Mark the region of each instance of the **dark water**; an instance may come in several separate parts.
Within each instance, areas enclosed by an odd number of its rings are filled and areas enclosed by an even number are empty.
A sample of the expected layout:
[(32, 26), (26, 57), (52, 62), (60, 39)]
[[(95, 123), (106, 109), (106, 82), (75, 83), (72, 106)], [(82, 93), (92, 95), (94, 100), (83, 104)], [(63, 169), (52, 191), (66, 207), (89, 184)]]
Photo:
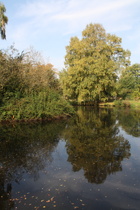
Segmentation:
[(53, 123), (4, 126), (0, 126), (0, 209), (3, 210), (17, 209), (21, 210), (36, 209), (54, 209), (69, 210), (73, 209), (98, 210), (140, 210), (140, 112), (137, 110), (124, 109), (120, 110), (110, 109), (104, 109), (94, 110), (90, 107), (86, 108), (78, 108), (78, 115), (66, 121), (57, 122)]

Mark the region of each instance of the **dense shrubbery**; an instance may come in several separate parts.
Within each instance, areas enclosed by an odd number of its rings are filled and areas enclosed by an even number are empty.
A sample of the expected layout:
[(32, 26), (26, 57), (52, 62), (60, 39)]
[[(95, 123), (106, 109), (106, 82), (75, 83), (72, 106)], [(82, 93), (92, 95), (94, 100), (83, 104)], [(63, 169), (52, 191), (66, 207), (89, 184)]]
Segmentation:
[[(13, 120), (28, 119), (42, 119), (56, 116), (66, 114), (64, 115), (71, 114), (74, 112), (72, 107), (64, 99), (61, 94), (61, 90), (59, 86), (59, 82), (56, 76), (55, 70), (51, 64), (44, 64), (40, 62), (41, 59), (38, 53), (34, 51), (23, 53), (19, 53), (13, 46), (6, 52), (0, 51), (0, 120), (8, 120), (15, 119)], [(39, 61), (36, 60), (39, 59)]]

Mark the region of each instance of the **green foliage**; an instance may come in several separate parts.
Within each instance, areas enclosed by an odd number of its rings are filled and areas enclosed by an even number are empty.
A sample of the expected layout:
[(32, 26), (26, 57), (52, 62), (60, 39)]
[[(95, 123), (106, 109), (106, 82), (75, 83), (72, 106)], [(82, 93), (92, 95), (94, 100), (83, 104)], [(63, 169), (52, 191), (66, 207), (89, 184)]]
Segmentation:
[(133, 65), (128, 67), (123, 70), (117, 85), (117, 88), (118, 96), (122, 97), (124, 99), (128, 98), (129, 99), (139, 99), (140, 97), (140, 64), (135, 64)]
[(52, 64), (43, 64), (35, 61), (31, 55), (30, 57), (30, 52), (25, 52), (19, 53), (12, 45), (9, 50), (0, 52), (0, 104), (1, 102), (0, 111), (0, 120), (9, 120), (32, 119), (42, 119), (55, 116), (67, 114), (72, 114), (74, 111), (72, 107), (63, 98), (60, 94), (59, 82), (56, 76), (55, 70)]
[(40, 92), (38, 93), (34, 92), (26, 97), (19, 99), (17, 99), (13, 98), (13, 100), (9, 100), (5, 106), (1, 107), (0, 112), (0, 119), (3, 120), (7, 120), (32, 119), (42, 119), (54, 117), (60, 115), (69, 114), (73, 114), (74, 112), (73, 108), (69, 105), (69, 103), (64, 100), (57, 92), (53, 92), (51, 89), (50, 92)]
[(6, 9), (4, 5), (0, 2), (0, 31), (1, 37), (2, 39), (6, 39), (6, 31), (5, 26), (8, 22), (8, 20), (7, 16), (5, 16)]
[(64, 97), (80, 102), (85, 101), (105, 101), (112, 97), (116, 95), (115, 85), (119, 69), (128, 64), (129, 64), (129, 58), (130, 52), (124, 50), (121, 46), (121, 39), (114, 35), (107, 34), (105, 30), (101, 25), (97, 24), (89, 24), (86, 28), (82, 33), (82, 39), (80, 40), (76, 37), (72, 37), (69, 44), (66, 48), (65, 64), (66, 68), (60, 75), (61, 84), (63, 89)]
[(24, 52), (20, 53), (13, 47), (15, 46), (11, 46), (7, 51), (1, 51), (0, 54), (0, 95), (3, 96), (9, 92), (10, 92), (14, 93), (19, 92), (23, 94), (28, 93), (32, 93), (30, 92), (35, 91), (37, 92), (47, 88), (59, 89), (58, 79), (57, 79), (55, 71), (52, 64), (43, 64), (35, 61), (30, 55), (31, 52)]

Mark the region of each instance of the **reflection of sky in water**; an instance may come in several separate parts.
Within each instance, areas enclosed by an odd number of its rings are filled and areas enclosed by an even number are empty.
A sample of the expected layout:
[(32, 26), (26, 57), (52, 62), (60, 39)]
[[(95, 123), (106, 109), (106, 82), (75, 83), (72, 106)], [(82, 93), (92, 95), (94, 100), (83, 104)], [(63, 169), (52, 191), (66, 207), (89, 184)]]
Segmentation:
[[(139, 168), (140, 160), (138, 151), (140, 147), (140, 141), (136, 138), (127, 135), (124, 131), (120, 130), (121, 133), (127, 137), (130, 137), (131, 145), (131, 157), (129, 160), (125, 159), (122, 163), (123, 172), (117, 172), (107, 177), (104, 183), (98, 185), (89, 183), (84, 177), (84, 172), (82, 169), (77, 172), (73, 172), (71, 164), (67, 160), (68, 156), (65, 147), (66, 142), (61, 139), (52, 154), (52, 162), (47, 162), (46, 167), (40, 172), (37, 180), (35, 180), (27, 174), (25, 174), (19, 186), (18, 184), (13, 184), (13, 190), (16, 194), (13, 193), (13, 197), (18, 197), (21, 202), (17, 201), (16, 206), (20, 209), (31, 209), (32, 206), (36, 207), (52, 209), (54, 208), (59, 209), (100, 209), (106, 209), (104, 210), (113, 209), (134, 209), (138, 210), (140, 205), (140, 184), (139, 179), (140, 173)], [(19, 198), (25, 194), (27, 199)]]
[(122, 134), (123, 136), (123, 137), (129, 141), (131, 145), (131, 154), (130, 159), (133, 160), (133, 159), (135, 160), (133, 164), (137, 164), (136, 163), (138, 160), (140, 163), (140, 154), (139, 156), (140, 150), (140, 137), (135, 137), (126, 133), (120, 126), (119, 128), (121, 136)]
[[(109, 115), (104, 112), (102, 116), (104, 116), (103, 120), (101, 120), (94, 114), (89, 122), (88, 127), (86, 119), (90, 119), (90, 113), (87, 118), (81, 114), (82, 121), (76, 125), (69, 122), (68, 126), (57, 127), (56, 124), (42, 127), (35, 127), (34, 129), (24, 130), (21, 136), (21, 139), (9, 140), (9, 144), (12, 149), (7, 150), (8, 144), (4, 145), (5, 152), (8, 151), (12, 160), (10, 162), (6, 156), (4, 161), (7, 161), (8, 168), (7, 173), (14, 173), (10, 176), (22, 173), (18, 182), (12, 178), (11, 185), (12, 183), (11, 199), (15, 204), (14, 209), (24, 210), (41, 209), (54, 209), (69, 210), (73, 209), (94, 210), (133, 210), (139, 210), (140, 202), (140, 150), (140, 138), (129, 135), (119, 126), (119, 133), (117, 133), (119, 121), (115, 121), (115, 117), (106, 119)], [(97, 184), (95, 177), (98, 182), (98, 174), (100, 177), (103, 184)], [(21, 155), (21, 161), (17, 160), (16, 152), (18, 152), (18, 159)], [(19, 148), (16, 146), (12, 154), (13, 147), (19, 143)], [(13, 166), (10, 171), (9, 164), (13, 163)], [(98, 159), (98, 148), (100, 153)], [(124, 153), (122, 148), (126, 148)], [(61, 135), (60, 128), (62, 128), (62, 133)], [(59, 138), (58, 136), (62, 136), (64, 138)], [(119, 136), (125, 137), (119, 139)], [(111, 155), (105, 155), (111, 152)], [(28, 131), (27, 136), (24, 134)], [(27, 139), (30, 134), (31, 138)], [(128, 147), (130, 142), (131, 148)], [(30, 142), (32, 142), (32, 146), (30, 146)], [(77, 167), (73, 167), (75, 163)], [(105, 176), (101, 176), (104, 172)], [(112, 164), (112, 167), (107, 167)], [(17, 171), (14, 171), (14, 166)], [(101, 145), (102, 150), (99, 149)], [(118, 155), (120, 151), (120, 156)]]
[[(125, 139), (129, 140), (129, 141), (131, 145), (131, 155), (128, 161), (126, 158), (122, 163), (122, 167), (123, 171), (110, 176), (106, 179), (105, 184), (106, 186), (107, 184), (109, 190), (109, 194), (111, 195), (110, 203), (116, 203), (116, 206), (120, 206), (125, 209), (139, 209), (140, 203), (140, 166), (140, 155), (139, 157), (140, 149), (140, 138), (129, 135), (123, 130), (119, 126), (120, 133)], [(114, 192), (112, 188), (112, 186), (114, 188)], [(120, 201), (118, 199), (119, 197)]]

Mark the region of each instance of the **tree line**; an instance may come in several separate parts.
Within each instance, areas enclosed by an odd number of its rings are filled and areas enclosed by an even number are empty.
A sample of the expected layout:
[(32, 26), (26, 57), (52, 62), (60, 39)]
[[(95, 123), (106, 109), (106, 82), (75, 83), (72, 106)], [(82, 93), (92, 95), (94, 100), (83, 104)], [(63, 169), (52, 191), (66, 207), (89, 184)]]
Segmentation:
[[(131, 65), (130, 57), (131, 55), (130, 51), (122, 48), (122, 39), (113, 34), (106, 33), (104, 27), (100, 24), (94, 24), (90, 23), (82, 32), (82, 38), (75, 37), (71, 37), (69, 44), (66, 48), (65, 64), (65, 68), (58, 73), (52, 64), (43, 62), (42, 55), (33, 49), (26, 51), (20, 52), (13, 46), (6, 50), (0, 50), (0, 120), (11, 119), (42, 119), (58, 115), (75, 113), (69, 102), (77, 104), (95, 104), (120, 98), (125, 99), (140, 99), (140, 64), (135, 64)], [(6, 39), (6, 31), (5, 27), (8, 22), (8, 18), (5, 14), (6, 10), (5, 6), (1, 2), (0, 7), (0, 31), (2, 39)]]

